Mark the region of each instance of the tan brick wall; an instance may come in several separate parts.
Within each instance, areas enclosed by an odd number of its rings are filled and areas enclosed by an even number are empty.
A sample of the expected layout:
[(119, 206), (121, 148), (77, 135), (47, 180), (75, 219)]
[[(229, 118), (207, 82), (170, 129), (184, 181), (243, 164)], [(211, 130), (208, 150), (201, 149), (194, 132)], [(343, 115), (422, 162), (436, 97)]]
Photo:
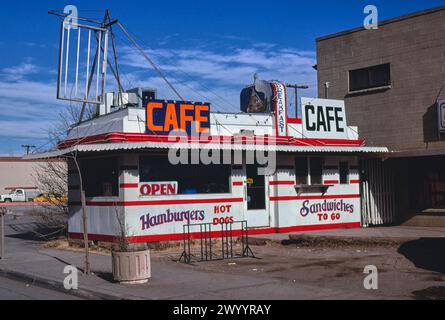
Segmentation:
[[(392, 150), (404, 151), (445, 150), (445, 134), (438, 138), (435, 102), (438, 97), (445, 100), (445, 10), (401, 20), (381, 26), (378, 30), (364, 30), (348, 33), (330, 38), (324, 38), (317, 41), (319, 96), (324, 98), (324, 82), (331, 82), (330, 98), (345, 100), (349, 125), (359, 126), (360, 136), (366, 140), (368, 145), (387, 146)], [(376, 65), (383, 63), (391, 63), (391, 72), (392, 88), (388, 90), (360, 95), (348, 95), (348, 71), (355, 69)]]

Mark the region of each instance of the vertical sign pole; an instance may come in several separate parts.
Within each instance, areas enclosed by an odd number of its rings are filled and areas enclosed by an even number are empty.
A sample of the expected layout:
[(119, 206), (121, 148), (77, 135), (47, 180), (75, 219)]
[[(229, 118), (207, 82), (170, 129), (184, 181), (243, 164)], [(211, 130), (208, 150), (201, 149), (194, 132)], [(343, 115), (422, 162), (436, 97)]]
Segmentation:
[(294, 87), (295, 93), (295, 118), (298, 118), (298, 86), (296, 86)]
[(82, 219), (84, 231), (84, 235), (85, 255), (85, 274), (89, 274), (90, 272), (89, 253), (88, 232), (87, 218), (86, 207), (85, 192), (83, 189), (81, 192), (82, 212)]
[(3, 260), (4, 258), (4, 216), (6, 212), (6, 208), (0, 208), (0, 260)]

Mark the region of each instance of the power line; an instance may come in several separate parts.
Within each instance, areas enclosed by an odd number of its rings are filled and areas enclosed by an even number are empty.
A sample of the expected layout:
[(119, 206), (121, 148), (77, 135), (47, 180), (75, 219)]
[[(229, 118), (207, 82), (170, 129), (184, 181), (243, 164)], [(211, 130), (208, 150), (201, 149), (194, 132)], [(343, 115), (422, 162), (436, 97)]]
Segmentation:
[(167, 84), (182, 101), (183, 99), (181, 95), (174, 87), (159, 68), (156, 65), (148, 56), (143, 49), (139, 45), (131, 36), (122, 25), (119, 21), (117, 24), (122, 31), (138, 50), (142, 55), (151, 65), (158, 73), (159, 75)]
[[(187, 78), (197, 82), (202, 88), (216, 97), (222, 101), (230, 105), (236, 109), (239, 108), (230, 102), (230, 101), (216, 93), (212, 90), (198, 81), (191, 75), (177, 66), (174, 66), (175, 70), (185, 75)], [(146, 41), (145, 41), (134, 33), (130, 31), (127, 31), (132, 34), (134, 38), (138, 39), (145, 46), (150, 49), (152, 47), (148, 45)], [(173, 50), (165, 49), (165, 50), (173, 55), (177, 55), (176, 54)], [(230, 110), (227, 110), (224, 106), (223, 110), (230, 112)]]
[(26, 155), (30, 155), (29, 154), (31, 148), (36, 148), (36, 147), (35, 145), (31, 145), (25, 144), (27, 145), (22, 145), (22, 148), (25, 148), (26, 152)]

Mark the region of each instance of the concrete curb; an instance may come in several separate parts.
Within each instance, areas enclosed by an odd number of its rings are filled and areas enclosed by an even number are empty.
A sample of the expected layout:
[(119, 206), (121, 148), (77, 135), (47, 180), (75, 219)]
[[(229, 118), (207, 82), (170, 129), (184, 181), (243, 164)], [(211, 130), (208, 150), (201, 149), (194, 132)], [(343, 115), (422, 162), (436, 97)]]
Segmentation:
[(41, 287), (58, 291), (67, 294), (90, 300), (126, 300), (130, 298), (126, 297), (123, 297), (119, 295), (113, 295), (101, 292), (88, 289), (66, 290), (63, 285), (62, 281), (57, 281), (43, 277), (39, 276), (31, 275), (21, 272), (10, 270), (0, 268), (0, 276), (2, 276), (10, 279), (28, 283), (29, 282), (34, 285)]

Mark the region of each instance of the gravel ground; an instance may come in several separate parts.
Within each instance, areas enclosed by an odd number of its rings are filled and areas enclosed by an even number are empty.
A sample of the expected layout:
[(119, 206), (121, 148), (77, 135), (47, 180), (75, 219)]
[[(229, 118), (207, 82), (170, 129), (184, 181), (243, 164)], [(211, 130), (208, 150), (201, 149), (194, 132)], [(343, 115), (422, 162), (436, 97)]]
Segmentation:
[[(289, 283), (316, 286), (332, 289), (351, 290), (359, 295), (365, 293), (370, 294), (377, 299), (445, 299), (445, 258), (443, 254), (445, 246), (444, 239), (422, 239), (400, 244), (382, 243), (376, 245), (372, 241), (368, 244), (360, 242), (360, 244), (348, 243), (346, 246), (343, 242), (330, 244), (323, 241), (319, 243), (314, 242), (284, 245), (273, 243), (261, 246), (251, 246), (256, 258), (245, 258), (205, 262), (193, 262), (194, 267), (207, 272), (218, 272), (274, 279)], [(366, 276), (364, 270), (367, 265), (376, 266), (378, 271), (378, 290), (367, 291), (364, 287), (363, 282)], [(154, 253), (156, 259), (178, 259), (177, 255), (165, 253)], [(195, 250), (195, 254), (199, 255), (199, 250)]]

